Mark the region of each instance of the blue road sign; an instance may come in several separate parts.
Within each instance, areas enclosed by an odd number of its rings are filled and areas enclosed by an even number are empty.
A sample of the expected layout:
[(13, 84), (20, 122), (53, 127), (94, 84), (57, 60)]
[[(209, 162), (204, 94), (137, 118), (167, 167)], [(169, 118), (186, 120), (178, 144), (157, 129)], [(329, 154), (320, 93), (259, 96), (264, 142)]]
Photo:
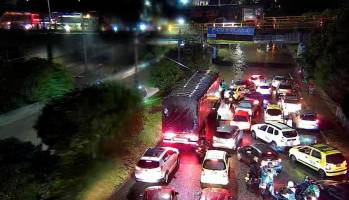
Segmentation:
[(253, 36), (254, 34), (255, 28), (253, 27), (209, 27), (208, 30), (208, 35), (221, 34), (239, 35), (246, 35)]

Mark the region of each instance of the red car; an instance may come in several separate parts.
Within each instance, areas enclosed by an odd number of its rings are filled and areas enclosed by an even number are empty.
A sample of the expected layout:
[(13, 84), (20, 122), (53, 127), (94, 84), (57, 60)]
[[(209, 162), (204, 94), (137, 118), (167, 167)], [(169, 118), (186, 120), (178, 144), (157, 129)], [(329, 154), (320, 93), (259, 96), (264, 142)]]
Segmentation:
[(168, 186), (153, 186), (145, 189), (143, 195), (141, 195), (142, 199), (145, 200), (177, 200), (177, 196), (178, 194), (175, 190)]
[(250, 130), (251, 126), (251, 120), (249, 115), (248, 112), (240, 110), (236, 112), (234, 117), (233, 119), (230, 123), (230, 125), (234, 125), (239, 127), (240, 130)]
[(205, 188), (204, 190), (203, 188), (201, 195), (200, 200), (233, 200), (233, 196), (231, 192), (225, 189), (221, 188)]

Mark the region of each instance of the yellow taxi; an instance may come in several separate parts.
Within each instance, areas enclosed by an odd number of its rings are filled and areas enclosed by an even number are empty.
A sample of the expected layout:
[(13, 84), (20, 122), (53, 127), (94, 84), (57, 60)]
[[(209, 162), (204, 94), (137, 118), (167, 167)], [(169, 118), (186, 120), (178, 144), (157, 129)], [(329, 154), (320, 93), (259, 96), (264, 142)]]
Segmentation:
[(299, 162), (317, 171), (321, 177), (321, 178), (325, 178), (327, 176), (332, 176), (343, 175), (347, 173), (347, 162), (345, 158), (340, 151), (335, 148), (325, 144), (315, 144), (313, 145), (308, 145), (298, 146), (294, 147), (289, 150), (289, 156), (293, 163)]
[(243, 99), (245, 92), (245, 88), (241, 86), (236, 86), (232, 89), (233, 97), (235, 100), (239, 100)]

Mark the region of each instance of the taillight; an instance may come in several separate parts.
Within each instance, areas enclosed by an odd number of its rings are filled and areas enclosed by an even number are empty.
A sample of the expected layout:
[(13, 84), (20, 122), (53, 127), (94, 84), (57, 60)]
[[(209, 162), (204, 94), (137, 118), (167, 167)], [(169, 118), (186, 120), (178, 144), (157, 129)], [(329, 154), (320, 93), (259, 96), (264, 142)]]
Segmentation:
[(255, 105), (259, 104), (259, 100), (254, 100), (253, 103)]
[(315, 122), (318, 123), (319, 123), (319, 119), (316, 119)]
[(282, 161), (282, 159), (280, 158), (277, 160), (280, 164)]

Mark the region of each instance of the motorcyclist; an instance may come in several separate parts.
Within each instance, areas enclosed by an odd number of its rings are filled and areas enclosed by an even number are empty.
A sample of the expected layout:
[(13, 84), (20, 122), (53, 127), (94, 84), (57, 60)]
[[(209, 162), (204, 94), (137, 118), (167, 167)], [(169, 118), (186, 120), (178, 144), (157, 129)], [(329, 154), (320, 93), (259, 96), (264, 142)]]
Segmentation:
[(272, 162), (268, 162), (268, 164), (262, 168), (261, 173), (261, 179), (260, 188), (266, 187), (265, 188), (269, 189), (270, 194), (273, 195), (274, 195), (274, 178), (277, 174), (277, 172), (273, 169), (273, 165)]
[(307, 176), (306, 176), (303, 182), (297, 185), (297, 195), (296, 193), (297, 199), (307, 199), (307, 197), (314, 197), (319, 198), (320, 194), (320, 191), (318, 187), (314, 182), (314, 180), (313, 180)]
[(260, 174), (260, 167), (258, 161), (258, 157), (255, 156), (252, 161), (250, 165), (249, 171), (246, 178), (245, 179), (247, 184), (247, 188), (250, 189), (254, 190), (258, 190), (258, 186)]

